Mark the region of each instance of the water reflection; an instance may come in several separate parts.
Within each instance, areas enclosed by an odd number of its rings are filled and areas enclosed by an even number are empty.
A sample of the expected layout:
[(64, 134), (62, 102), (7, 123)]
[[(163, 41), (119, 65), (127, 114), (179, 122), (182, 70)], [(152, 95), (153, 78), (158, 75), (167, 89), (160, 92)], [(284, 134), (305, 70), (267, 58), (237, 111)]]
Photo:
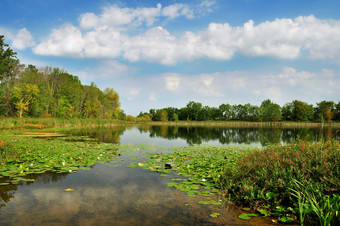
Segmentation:
[[(28, 186), (34, 183), (38, 183), (45, 184), (54, 183), (60, 181), (61, 181), (67, 177), (68, 173), (60, 173), (58, 174), (50, 172), (46, 172), (43, 174), (32, 174), (27, 177), (27, 178), (36, 180), (34, 181), (36, 182), (21, 182), (18, 184), (12, 184), (5, 186), (1, 186), (0, 189), (0, 208), (5, 207), (8, 202), (10, 202), (11, 199), (15, 198), (15, 193), (20, 186)], [(0, 182), (2, 182), (1, 179)]]
[[(334, 139), (339, 139), (339, 134), (338, 129), (329, 127), (321, 128), (280, 128), (276, 127), (262, 128), (246, 128), (214, 127), (192, 126), (169, 126), (165, 125), (159, 126), (153, 126), (144, 124), (133, 127), (101, 128), (72, 131), (72, 135), (83, 135), (98, 139), (103, 142), (118, 143), (123, 139), (123, 143), (136, 143), (138, 139), (142, 139), (142, 136), (148, 136), (149, 140), (143, 142), (152, 143), (157, 138), (163, 138), (170, 141), (174, 144), (180, 140), (184, 140), (187, 145), (202, 144), (210, 144), (212, 143), (220, 145), (246, 144), (249, 145), (266, 145), (270, 143), (281, 143), (286, 144), (294, 142), (297, 139), (302, 139), (310, 141), (314, 141)], [(140, 134), (134, 133), (137, 128)]]

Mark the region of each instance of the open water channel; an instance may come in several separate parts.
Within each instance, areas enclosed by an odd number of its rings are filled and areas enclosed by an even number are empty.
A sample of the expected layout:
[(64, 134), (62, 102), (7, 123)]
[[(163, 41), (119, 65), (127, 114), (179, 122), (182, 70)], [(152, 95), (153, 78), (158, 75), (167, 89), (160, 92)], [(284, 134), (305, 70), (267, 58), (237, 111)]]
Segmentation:
[[(224, 203), (220, 205), (201, 205), (197, 203), (202, 197), (189, 197), (183, 192), (167, 187), (167, 183), (177, 176), (161, 177), (159, 173), (153, 172), (139, 168), (131, 168), (127, 167), (135, 158), (141, 155), (137, 152), (127, 155), (123, 154), (117, 158), (120, 166), (112, 167), (115, 163), (96, 164), (89, 170), (80, 170), (75, 173), (67, 174), (44, 173), (35, 177), (36, 181), (9, 186), (0, 186), (0, 225), (251, 225), (264, 225), (272, 223), (271, 219), (258, 217), (251, 221), (245, 221), (237, 218), (242, 212), (240, 208)], [(255, 128), (189, 127), (153, 126), (143, 125), (139, 126), (87, 129), (77, 129), (69, 131), (67, 137), (78, 136), (84, 136), (94, 138), (100, 142), (130, 144), (152, 144), (155, 150), (159, 145), (164, 152), (165, 148), (193, 145), (252, 145), (261, 146), (271, 143), (291, 143), (297, 138), (315, 141), (321, 139), (340, 138), (337, 129), (327, 128), (323, 129), (317, 128)], [(220, 213), (221, 215), (215, 218), (209, 215), (213, 213)], [(222, 198), (217, 196), (212, 198), (218, 200)], [(73, 191), (64, 191), (70, 187)]]

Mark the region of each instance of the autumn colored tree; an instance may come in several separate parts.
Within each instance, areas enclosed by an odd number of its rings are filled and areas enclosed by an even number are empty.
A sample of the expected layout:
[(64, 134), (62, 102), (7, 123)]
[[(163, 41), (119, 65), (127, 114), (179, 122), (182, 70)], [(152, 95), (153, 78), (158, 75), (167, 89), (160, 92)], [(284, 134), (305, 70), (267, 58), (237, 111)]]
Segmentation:
[(18, 86), (14, 86), (12, 90), (12, 98), (14, 105), (15, 105), (18, 112), (18, 116), (21, 118), (23, 113), (32, 111), (32, 106), (33, 106), (38, 103), (37, 102), (37, 97), (39, 93), (39, 90), (37, 85), (29, 84), (25, 83)]
[(163, 110), (161, 114), (161, 121), (164, 122), (168, 121), (168, 115), (166, 110)]
[(314, 118), (315, 116), (316, 120), (320, 120), (324, 119), (326, 123), (327, 122), (330, 122), (333, 117), (333, 115), (335, 111), (335, 103), (332, 101), (325, 101), (325, 100), (315, 104), (317, 105), (315, 109), (314, 110)]

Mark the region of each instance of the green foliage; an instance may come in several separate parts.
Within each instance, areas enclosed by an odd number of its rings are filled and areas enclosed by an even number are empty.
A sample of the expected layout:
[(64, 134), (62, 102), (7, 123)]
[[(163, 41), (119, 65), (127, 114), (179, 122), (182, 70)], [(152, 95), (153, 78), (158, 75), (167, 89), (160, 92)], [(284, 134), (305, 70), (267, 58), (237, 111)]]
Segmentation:
[(330, 122), (333, 117), (335, 110), (335, 103), (332, 101), (322, 101), (316, 104), (317, 106), (315, 109), (315, 119), (316, 117), (319, 121), (320, 120), (323, 118), (325, 121), (326, 122)]
[(260, 107), (259, 110), (259, 115), (261, 120), (264, 121), (280, 121), (281, 119), (281, 108), (279, 105), (272, 102), (268, 99), (262, 102)]
[(164, 122), (168, 121), (168, 115), (166, 110), (163, 110), (161, 114), (161, 121)]
[(0, 35), (0, 84), (6, 83), (13, 80), (20, 67), (19, 60), (16, 55), (18, 54), (12, 50), (9, 46), (9, 45), (5, 43), (4, 39), (4, 35)]
[(19, 60), (16, 58), (16, 54), (4, 41), (4, 36), (0, 34), (0, 116), (13, 116), (17, 114), (20, 118), (22, 115), (33, 117), (48, 117), (55, 116), (63, 118), (68, 118), (73, 117), (77, 118), (81, 117), (90, 118), (101, 118), (114, 119), (119, 117), (121, 112), (119, 97), (118, 93), (111, 88), (107, 88), (103, 92), (96, 87), (94, 83), (89, 86), (83, 86), (77, 76), (72, 75), (61, 69), (57, 68), (47, 67), (43, 69), (38, 69), (32, 65), (25, 67), (19, 64)]
[[(330, 216), (332, 212), (335, 217), (338, 212), (336, 205), (336, 198), (332, 199), (331, 196), (337, 197), (340, 191), (340, 143), (335, 141), (330, 141), (323, 143), (309, 143), (302, 140), (297, 143), (285, 146), (277, 145), (270, 146), (262, 150), (247, 152), (235, 162), (238, 162), (232, 167), (226, 168), (220, 182), (227, 191), (239, 203), (255, 207), (268, 204), (274, 207), (283, 205), (290, 207), (294, 207), (294, 211), (299, 214), (300, 222), (304, 222), (306, 213), (309, 216), (307, 220), (309, 222), (313, 221), (313, 215), (310, 210), (311, 208), (319, 219), (328, 219), (332, 218), (333, 221), (340, 221)], [(305, 188), (306, 194), (303, 194), (302, 189), (298, 188), (297, 183)], [(291, 218), (282, 218), (282, 220), (288, 220)], [(267, 213), (271, 216), (271, 211)]]
[(284, 120), (289, 121), (309, 121), (313, 120), (314, 112), (313, 106), (301, 101), (295, 100), (291, 103), (288, 103), (283, 106), (282, 109), (282, 115)]

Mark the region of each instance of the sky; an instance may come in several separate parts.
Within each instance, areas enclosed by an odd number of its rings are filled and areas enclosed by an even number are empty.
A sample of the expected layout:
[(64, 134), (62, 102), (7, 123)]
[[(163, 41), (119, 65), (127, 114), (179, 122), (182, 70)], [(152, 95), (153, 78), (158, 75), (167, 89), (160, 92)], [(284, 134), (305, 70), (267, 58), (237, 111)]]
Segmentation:
[(120, 95), (121, 107), (126, 114), (137, 115), (141, 112), (168, 107), (184, 107), (190, 100), (212, 107), (217, 107), (223, 103), (260, 105), (262, 101), (268, 99), (282, 106), (294, 100), (300, 100), (314, 105), (323, 100), (340, 102), (340, 1), (336, 0), (163, 0), (57, 0), (0, 0), (0, 34), (5, 35), (5, 41), (17, 53), (21, 63), (34, 65), (41, 69), (48, 66), (61, 68), (78, 77), (85, 86), (94, 82), (102, 91), (107, 87), (115, 89)]

